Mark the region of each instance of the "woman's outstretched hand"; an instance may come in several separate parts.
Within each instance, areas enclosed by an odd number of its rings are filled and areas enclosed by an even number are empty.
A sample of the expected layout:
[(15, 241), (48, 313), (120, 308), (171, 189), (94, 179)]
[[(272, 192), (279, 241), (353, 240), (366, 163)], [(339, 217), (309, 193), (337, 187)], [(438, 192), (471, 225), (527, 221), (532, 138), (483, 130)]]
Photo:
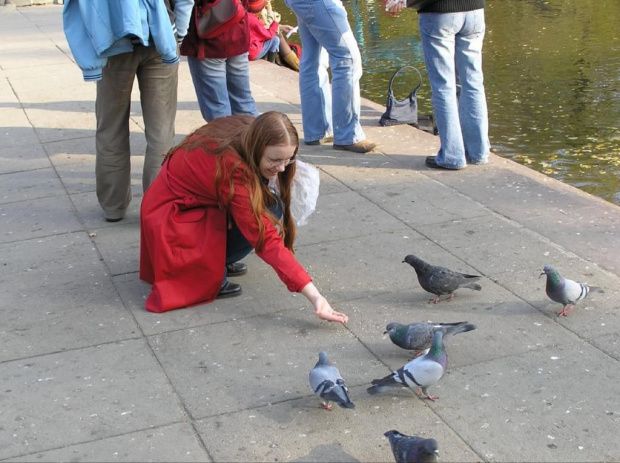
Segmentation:
[(329, 303), (319, 292), (313, 283), (309, 283), (302, 289), (302, 293), (312, 304), (316, 314), (319, 318), (330, 321), (342, 323), (344, 324), (348, 322), (348, 316), (342, 313), (333, 310)]
[(323, 296), (319, 296), (315, 301), (314, 304), (315, 313), (319, 318), (330, 321), (343, 323), (344, 324), (348, 322), (348, 316), (340, 312), (334, 311), (328, 302)]

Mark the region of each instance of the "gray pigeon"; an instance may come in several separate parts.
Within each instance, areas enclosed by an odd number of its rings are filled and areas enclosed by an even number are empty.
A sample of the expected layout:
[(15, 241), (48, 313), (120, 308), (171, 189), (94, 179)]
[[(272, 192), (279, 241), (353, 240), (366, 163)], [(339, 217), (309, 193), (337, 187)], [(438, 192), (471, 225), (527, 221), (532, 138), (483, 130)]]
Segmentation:
[(476, 329), (476, 326), (467, 322), (451, 323), (414, 323), (405, 325), (395, 322), (387, 324), (386, 330), (383, 334), (389, 334), (391, 341), (396, 345), (404, 349), (411, 350), (421, 353), (430, 347), (432, 342), (435, 331), (442, 331), (444, 341), (457, 334), (467, 332)]
[(376, 379), (372, 381), (372, 386), (366, 390), (372, 395), (382, 392), (389, 387), (400, 386), (406, 386), (412, 388), (416, 387), (420, 388), (425, 397), (432, 401), (436, 400), (438, 397), (427, 394), (427, 388), (440, 380), (446, 371), (447, 365), (447, 356), (443, 342), (443, 333), (437, 330), (434, 334), (430, 350), (426, 355), (418, 357), (409, 362), (405, 365), (391, 374), (381, 379)]
[(347, 387), (337, 368), (329, 364), (327, 354), (324, 350), (319, 353), (319, 359), (314, 368), (310, 371), (309, 378), (310, 385), (315, 394), (326, 401), (321, 406), (327, 410), (332, 410), (332, 406), (331, 402), (336, 402), (341, 408), (355, 408), (355, 404), (349, 399)]
[(431, 463), (439, 461), (438, 445), (436, 440), (432, 438), (427, 439), (415, 436), (409, 436), (402, 434), (396, 430), (392, 430), (383, 434), (389, 439), (389, 441), (396, 463)]
[(591, 292), (602, 292), (601, 288), (591, 286), (562, 277), (552, 265), (546, 265), (540, 275), (547, 275), (546, 286), (546, 293), (551, 300), (563, 304), (564, 308), (557, 316), (567, 316), (569, 312), (573, 310), (575, 303), (583, 299)]
[(441, 302), (441, 295), (449, 295), (448, 301), (454, 297), (454, 291), (460, 288), (467, 288), (478, 291), (483, 288), (475, 282), (479, 280), (482, 276), (464, 274), (456, 272), (446, 268), (437, 266), (433, 266), (425, 262), (413, 255), (408, 255), (403, 262), (410, 264), (415, 270), (421, 287), (428, 292), (435, 294), (436, 298), (429, 300), (429, 302), (436, 303)]

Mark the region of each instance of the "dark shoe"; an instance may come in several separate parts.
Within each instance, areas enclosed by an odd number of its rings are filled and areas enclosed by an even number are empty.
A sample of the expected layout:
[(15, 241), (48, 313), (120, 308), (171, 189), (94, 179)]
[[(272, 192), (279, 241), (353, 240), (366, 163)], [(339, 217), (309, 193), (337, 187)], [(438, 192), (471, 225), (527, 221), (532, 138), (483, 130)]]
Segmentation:
[(232, 277), (241, 276), (246, 274), (248, 269), (246, 264), (239, 262), (233, 262), (235, 263), (228, 264), (226, 265), (227, 273), (227, 277)]
[(460, 169), (451, 168), (439, 165), (436, 162), (436, 156), (428, 156), (426, 159), (425, 163), (427, 167), (438, 169), (451, 170), (458, 170)]
[(233, 283), (226, 281), (221, 287), (219, 292), (217, 296), (217, 300), (218, 299), (230, 298), (238, 296), (242, 294), (242, 289), (241, 285)]
[(304, 141), (305, 145), (314, 146), (331, 143), (333, 142), (333, 136), (327, 136), (327, 137), (320, 139), (322, 140)]
[(120, 221), (124, 218), (123, 217), (117, 218), (107, 218), (106, 216), (105, 220), (106, 222), (115, 223)]
[(343, 145), (333, 144), (333, 148), (337, 150), (346, 150), (358, 153), (366, 153), (372, 150), (377, 147), (377, 144), (366, 139), (359, 142), (353, 144), (347, 145)]

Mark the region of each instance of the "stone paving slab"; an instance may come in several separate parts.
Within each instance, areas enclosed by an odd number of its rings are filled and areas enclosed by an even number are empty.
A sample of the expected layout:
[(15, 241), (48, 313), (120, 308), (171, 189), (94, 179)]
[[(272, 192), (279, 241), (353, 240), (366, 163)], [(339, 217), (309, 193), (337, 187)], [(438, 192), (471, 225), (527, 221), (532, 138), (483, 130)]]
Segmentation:
[(619, 408), (617, 398), (620, 391), (620, 372), (615, 361), (590, 346), (575, 342), (564, 344), (479, 364), (453, 369), (444, 381), (453, 385), (432, 407), (475, 451), (489, 461), (619, 461), (620, 451), (608, 436), (620, 434)]
[(57, 235), (41, 239), (27, 240), (0, 245), (0, 311), (2, 317), (0, 361), (29, 357), (66, 350), (74, 349), (138, 336), (137, 326), (122, 304), (104, 265), (92, 243), (85, 233)]
[(82, 230), (82, 226), (75, 215), (73, 207), (68, 197), (64, 196), (57, 196), (0, 205), (0, 243), (4, 243), (43, 237)]
[(91, 462), (144, 462), (148, 461), (163, 462), (207, 462), (211, 461), (195, 434), (191, 426), (186, 423), (175, 424), (117, 436), (65, 447), (45, 452), (30, 454), (23, 457), (13, 458), (9, 461), (20, 462), (49, 462), (68, 461)]
[(3, 392), (0, 396), (4, 418), (4, 432), (0, 433), (0, 458), (4, 459), (120, 435), (184, 420), (184, 414), (170, 385), (143, 339), (127, 341), (3, 363), (0, 373)]

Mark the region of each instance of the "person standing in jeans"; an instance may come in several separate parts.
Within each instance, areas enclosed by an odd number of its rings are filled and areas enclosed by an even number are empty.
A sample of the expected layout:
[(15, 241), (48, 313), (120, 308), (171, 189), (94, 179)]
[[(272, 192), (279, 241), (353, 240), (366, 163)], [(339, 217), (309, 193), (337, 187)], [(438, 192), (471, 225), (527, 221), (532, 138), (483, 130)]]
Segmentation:
[[(189, 68), (195, 89), (200, 110), (203, 117), (207, 122), (232, 115), (241, 115), (258, 116), (258, 111), (251, 93), (250, 84), (248, 51), (250, 47), (250, 32), (246, 13), (242, 20), (212, 39), (203, 39), (198, 36), (195, 21), (190, 21), (189, 30), (181, 45), (181, 54), (188, 57)], [(198, 8), (202, 2), (197, 0), (194, 8)], [(247, 0), (242, 0), (243, 4), (247, 11)], [(192, 17), (196, 14), (192, 10)]]
[[(377, 146), (367, 139), (360, 123), (360, 92), (359, 81), (362, 75), (361, 57), (358, 46), (347, 19), (347, 13), (340, 0), (285, 0), (286, 5), (294, 12), (298, 20), (298, 29), (303, 51), (300, 63), (300, 73), (299, 80), (304, 141), (308, 145), (317, 145), (329, 137), (330, 126), (333, 130), (333, 148), (361, 153), (369, 152)], [(320, 64), (322, 49), (327, 50), (332, 76), (331, 90), (332, 106), (331, 114), (326, 109), (325, 86), (321, 87), (321, 79), (326, 78), (324, 68)]]
[[(431, 168), (450, 169), (462, 169), (468, 164), (487, 164), (490, 151), (490, 144), (488, 136), (488, 113), (483, 79), (482, 60), (482, 50), (485, 31), (484, 0), (437, 0), (419, 10), (419, 25), (425, 62), (432, 90), (432, 101), (441, 144), (438, 155), (426, 157), (426, 165)], [(401, 4), (391, 9), (388, 2), (389, 12), (396, 12), (403, 8)]]

